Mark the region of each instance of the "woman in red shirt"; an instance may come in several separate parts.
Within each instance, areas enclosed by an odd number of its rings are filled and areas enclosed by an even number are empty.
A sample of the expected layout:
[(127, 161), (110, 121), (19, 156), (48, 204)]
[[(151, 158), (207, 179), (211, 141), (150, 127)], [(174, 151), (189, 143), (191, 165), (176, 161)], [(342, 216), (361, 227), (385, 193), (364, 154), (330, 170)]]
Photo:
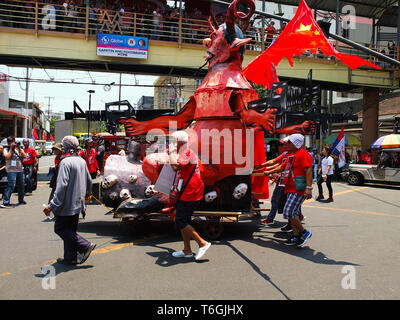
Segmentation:
[(85, 148), (79, 154), (86, 162), (90, 174), (92, 178), (92, 179), (96, 179), (97, 175), (100, 175), (100, 172), (96, 158), (97, 152), (96, 154), (96, 150), (93, 147), (93, 140), (89, 137), (86, 141)]
[(173, 170), (177, 172), (177, 180), (178, 190), (180, 190), (186, 185), (176, 205), (176, 217), (175, 221), (178, 228), (180, 229), (184, 243), (184, 249), (173, 253), (173, 256), (178, 258), (180, 257), (191, 258), (194, 256), (190, 246), (190, 240), (193, 239), (198, 243), (199, 247), (195, 259), (199, 260), (212, 244), (201, 238), (190, 224), (192, 215), (198, 206), (200, 201), (203, 197), (204, 191), (204, 184), (201, 178), (199, 169), (197, 156), (192, 150), (187, 147), (188, 141), (188, 134), (183, 131), (178, 131), (172, 134), (172, 138), (176, 140), (176, 144), (170, 145), (169, 153), (171, 166)]

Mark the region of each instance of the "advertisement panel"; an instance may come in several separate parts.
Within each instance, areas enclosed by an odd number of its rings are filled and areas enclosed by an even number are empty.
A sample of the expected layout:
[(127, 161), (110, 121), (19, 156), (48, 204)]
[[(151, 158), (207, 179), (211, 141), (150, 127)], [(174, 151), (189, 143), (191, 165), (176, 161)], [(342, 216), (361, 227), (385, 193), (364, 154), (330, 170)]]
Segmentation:
[(97, 34), (97, 55), (102, 56), (119, 57), (132, 58), (147, 59), (148, 53), (148, 38), (129, 36), (118, 35), (104, 34)]

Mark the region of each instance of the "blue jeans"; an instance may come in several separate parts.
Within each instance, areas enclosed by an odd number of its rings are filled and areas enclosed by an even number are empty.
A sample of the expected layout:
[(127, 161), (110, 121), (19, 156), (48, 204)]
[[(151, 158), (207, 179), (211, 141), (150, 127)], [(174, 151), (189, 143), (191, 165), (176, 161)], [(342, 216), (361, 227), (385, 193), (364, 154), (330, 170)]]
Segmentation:
[(159, 33), (158, 26), (159, 28), (158, 23), (157, 25), (153, 25), (153, 31), (151, 39), (155, 40), (159, 40)]
[(283, 186), (279, 186), (278, 183), (275, 187), (271, 200), (271, 209), (269, 213), (267, 218), (270, 220), (274, 220), (277, 212), (280, 199), (285, 196), (284, 191), (285, 187)]
[(315, 164), (313, 166), (313, 181), (316, 181), (318, 177), (318, 166), (319, 165)]
[(24, 172), (22, 171), (20, 172), (11, 172), (7, 173), (8, 185), (3, 197), (3, 204), (5, 205), (9, 205), (10, 201), (11, 195), (17, 183), (18, 185), (18, 202), (21, 203), (24, 201)]
[(26, 166), (29, 170), (28, 174), (26, 175), (27, 191), (28, 192), (32, 192), (32, 176), (33, 172), (34, 164), (29, 164), (31, 165), (26, 165)]

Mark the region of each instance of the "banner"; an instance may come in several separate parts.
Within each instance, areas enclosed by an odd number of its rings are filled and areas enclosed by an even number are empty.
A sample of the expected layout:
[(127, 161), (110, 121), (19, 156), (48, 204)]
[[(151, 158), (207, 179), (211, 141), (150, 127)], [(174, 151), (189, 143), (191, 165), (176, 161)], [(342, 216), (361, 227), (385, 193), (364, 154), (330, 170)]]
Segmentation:
[(105, 34), (97, 34), (97, 55), (102, 56), (119, 57), (132, 58), (147, 59), (148, 55), (148, 38), (139, 37)]

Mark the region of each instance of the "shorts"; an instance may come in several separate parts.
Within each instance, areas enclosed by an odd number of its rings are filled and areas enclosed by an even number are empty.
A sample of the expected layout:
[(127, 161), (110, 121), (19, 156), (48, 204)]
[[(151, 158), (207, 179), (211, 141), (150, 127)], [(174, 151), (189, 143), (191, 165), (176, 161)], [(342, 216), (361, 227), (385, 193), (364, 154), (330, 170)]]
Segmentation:
[(175, 221), (176, 225), (179, 229), (183, 229), (184, 228), (188, 225), (190, 224), (192, 215), (200, 203), (200, 201), (185, 201), (179, 200), (176, 206), (176, 212)]
[(283, 217), (286, 219), (295, 218), (300, 216), (301, 210), (301, 206), (305, 199), (305, 197), (296, 193), (289, 193), (288, 195), (287, 193), (287, 198), (285, 206), (283, 212)]

